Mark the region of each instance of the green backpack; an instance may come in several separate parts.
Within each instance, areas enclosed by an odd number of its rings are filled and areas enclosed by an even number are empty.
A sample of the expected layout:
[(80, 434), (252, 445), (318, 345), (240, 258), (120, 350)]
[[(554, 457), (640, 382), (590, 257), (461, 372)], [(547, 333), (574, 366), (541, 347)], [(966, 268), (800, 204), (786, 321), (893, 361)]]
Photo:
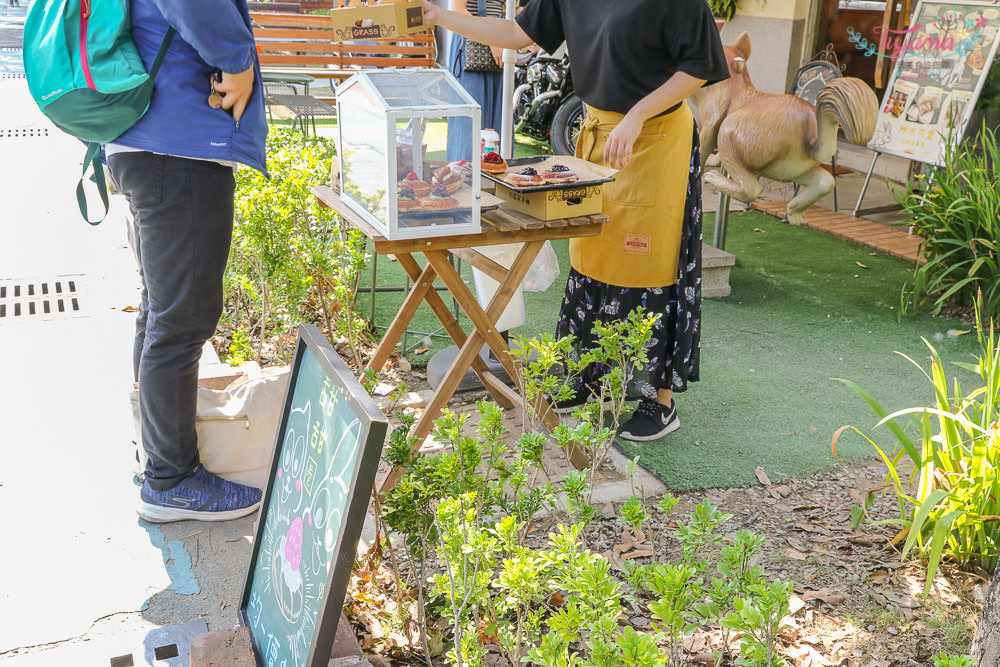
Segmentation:
[(31, 96), (42, 111), (60, 129), (88, 143), (83, 170), (77, 189), (77, 197), (81, 212), (89, 224), (100, 224), (89, 220), (83, 186), (83, 179), (89, 167), (94, 166), (92, 179), (96, 183), (107, 215), (109, 203), (100, 152), (101, 144), (113, 141), (138, 121), (148, 108), (153, 89), (153, 80), (161, 64), (174, 33), (173, 28), (168, 29), (149, 72), (145, 68), (132, 39), (128, 0), (39, 0), (31, 4), (24, 27), (23, 56), (26, 76)]

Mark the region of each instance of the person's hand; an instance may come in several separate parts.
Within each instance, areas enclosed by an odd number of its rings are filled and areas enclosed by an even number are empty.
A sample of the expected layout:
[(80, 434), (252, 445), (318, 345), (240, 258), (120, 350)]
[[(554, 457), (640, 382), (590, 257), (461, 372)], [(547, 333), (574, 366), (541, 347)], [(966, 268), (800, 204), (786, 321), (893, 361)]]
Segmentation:
[(239, 121), (249, 101), (253, 90), (254, 71), (252, 67), (242, 72), (234, 74), (222, 72), (222, 81), (214, 83), (214, 90), (222, 95), (221, 107), (226, 110), (230, 110), (235, 121)]
[(428, 27), (437, 23), (438, 19), (438, 8), (427, 0), (423, 0), (423, 12), (424, 22)]
[(614, 168), (621, 169), (628, 165), (631, 161), (633, 146), (640, 133), (643, 123), (631, 114), (627, 114), (609, 134), (605, 144), (603, 157), (606, 164)]
[(498, 66), (502, 67), (503, 65), (502, 56), (504, 49), (500, 47), (490, 46), (490, 49), (493, 57)]

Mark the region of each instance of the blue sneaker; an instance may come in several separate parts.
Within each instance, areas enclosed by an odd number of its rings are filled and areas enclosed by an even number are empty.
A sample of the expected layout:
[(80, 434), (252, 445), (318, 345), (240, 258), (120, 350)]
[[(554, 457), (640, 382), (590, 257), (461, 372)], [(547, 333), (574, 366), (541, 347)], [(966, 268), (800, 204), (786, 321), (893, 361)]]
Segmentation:
[(262, 492), (258, 489), (223, 479), (209, 472), (199, 465), (195, 472), (171, 489), (161, 491), (153, 490), (147, 480), (143, 480), (140, 505), (137, 511), (140, 517), (154, 523), (163, 523), (184, 520), (225, 521), (243, 517), (255, 511), (261, 503)]

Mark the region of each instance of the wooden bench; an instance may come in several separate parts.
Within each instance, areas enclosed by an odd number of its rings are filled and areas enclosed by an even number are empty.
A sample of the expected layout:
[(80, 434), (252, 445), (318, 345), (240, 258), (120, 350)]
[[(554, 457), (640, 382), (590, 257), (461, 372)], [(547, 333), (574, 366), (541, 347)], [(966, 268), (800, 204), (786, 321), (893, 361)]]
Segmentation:
[(311, 95), (329, 103), (333, 101), (332, 86), (364, 68), (434, 67), (437, 50), (433, 30), (395, 37), (367, 40), (363, 43), (337, 41), (329, 16), (266, 12), (251, 12), (263, 75), (273, 80), (285, 76), (305, 75), (331, 82), (331, 93), (325, 94), (315, 90)]

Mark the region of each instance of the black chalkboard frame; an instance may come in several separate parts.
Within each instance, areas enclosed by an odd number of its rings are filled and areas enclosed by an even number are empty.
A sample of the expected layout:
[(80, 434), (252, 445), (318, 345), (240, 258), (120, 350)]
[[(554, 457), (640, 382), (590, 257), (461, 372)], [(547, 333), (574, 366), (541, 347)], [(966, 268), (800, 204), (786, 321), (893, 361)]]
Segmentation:
[[(363, 449), (358, 459), (350, 485), (348, 508), (334, 547), (334, 560), (327, 579), (306, 661), (302, 667), (324, 667), (328, 665), (356, 553), (356, 546), (360, 538), (388, 427), (385, 416), (317, 327), (304, 323), (300, 328), (273, 453), (271, 465), (258, 516), (253, 547), (238, 612), (240, 623), (249, 628), (248, 608), (255, 572), (257, 568), (276, 477), (300, 368), (307, 348), (311, 351), (334, 385), (340, 389), (356, 416), (361, 420)], [(251, 631), (251, 642), (258, 667), (263, 667), (262, 651)]]

